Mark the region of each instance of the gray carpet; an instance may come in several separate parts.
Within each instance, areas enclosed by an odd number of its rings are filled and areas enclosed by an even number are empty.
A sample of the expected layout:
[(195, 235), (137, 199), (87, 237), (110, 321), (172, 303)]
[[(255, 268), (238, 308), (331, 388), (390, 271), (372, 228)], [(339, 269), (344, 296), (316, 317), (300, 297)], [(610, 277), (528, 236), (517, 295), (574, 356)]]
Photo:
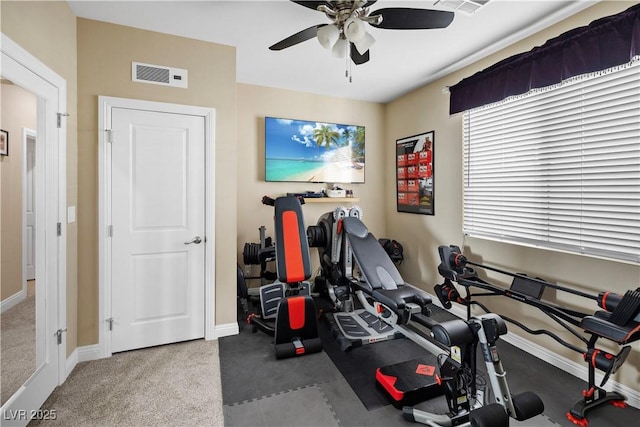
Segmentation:
[(16, 305), (0, 315), (0, 364), (1, 404), (3, 405), (33, 373), (36, 367), (35, 354), (35, 298), (32, 294)]
[(46, 425), (51, 426), (220, 426), (224, 425), (223, 416), (218, 341), (197, 340), (186, 342), (115, 354), (111, 358), (79, 363), (63, 385), (55, 390), (41, 408), (45, 410), (55, 410), (57, 419), (52, 421), (32, 422), (28, 426)]

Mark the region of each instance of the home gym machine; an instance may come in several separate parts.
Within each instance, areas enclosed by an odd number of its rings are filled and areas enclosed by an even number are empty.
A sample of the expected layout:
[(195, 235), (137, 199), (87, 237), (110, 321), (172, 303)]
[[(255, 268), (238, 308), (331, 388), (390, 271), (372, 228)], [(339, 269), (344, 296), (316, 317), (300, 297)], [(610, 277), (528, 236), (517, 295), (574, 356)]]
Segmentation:
[[(530, 391), (516, 396), (511, 395), (495, 344), (501, 334), (506, 333), (506, 323), (496, 314), (472, 317), (467, 321), (460, 319), (439, 323), (430, 318), (429, 306), (431, 299), (427, 293), (405, 282), (387, 253), (361, 220), (362, 211), (356, 207), (349, 209), (340, 207), (320, 217), (318, 224), (306, 229), (310, 246), (318, 248), (321, 265), (321, 274), (315, 281), (317, 288), (324, 288), (337, 311), (325, 314), (325, 319), (333, 328), (333, 335), (345, 350), (368, 344), (405, 336), (429, 352), (424, 357), (376, 369), (376, 381), (388, 395), (396, 407), (403, 407), (403, 416), (408, 420), (434, 426), (508, 426), (509, 417), (524, 420), (541, 413), (544, 407), (539, 397)], [(476, 387), (476, 349), (480, 345), (497, 403), (486, 404), (484, 391)], [(449, 413), (442, 415), (430, 413), (409, 406), (442, 394), (446, 397)]]
[[(262, 315), (250, 314), (246, 321), (256, 328), (274, 337), (276, 355), (278, 359), (321, 351), (322, 347), (318, 334), (315, 305), (309, 293), (309, 285), (308, 280), (311, 276), (309, 253), (300, 201), (294, 197), (281, 197), (274, 199), (266, 196), (261, 200), (264, 205), (274, 206), (275, 245), (261, 249), (259, 256), (260, 260), (275, 259), (278, 279), (274, 282), (260, 287), (260, 296)], [(239, 280), (241, 275), (239, 270)]]
[[(552, 332), (545, 330), (532, 330), (516, 320), (501, 316), (506, 320), (533, 334), (545, 334), (566, 347), (581, 354), (588, 365), (588, 387), (583, 392), (583, 398), (577, 402), (567, 414), (567, 418), (575, 424), (581, 426), (587, 426), (586, 411), (607, 402), (619, 407), (626, 407), (625, 397), (617, 392), (606, 391), (602, 388), (610, 377), (625, 361), (631, 349), (628, 344), (640, 339), (640, 288), (627, 291), (623, 296), (609, 292), (601, 292), (597, 295), (592, 295), (573, 289), (548, 282), (544, 280), (502, 270), (491, 266), (470, 261), (463, 255), (458, 246), (439, 246), (440, 264), (438, 268), (439, 272), (445, 279), (443, 284), (435, 286), (435, 293), (445, 308), (451, 308), (451, 301), (467, 306), (467, 317), (471, 316), (471, 306), (476, 305), (489, 312), (488, 308), (472, 298), (480, 296), (505, 296), (537, 308), (585, 344), (586, 350), (567, 342)], [(582, 312), (546, 302), (541, 299), (546, 288), (593, 300), (603, 309), (592, 314)], [(513, 279), (509, 290), (481, 279), (473, 267), (506, 275)], [(596, 343), (599, 338), (605, 338), (623, 346), (616, 356), (596, 347)], [(596, 385), (595, 370), (597, 369), (605, 373), (600, 385)], [(464, 287), (466, 294), (463, 298), (453, 284), (454, 281)], [(472, 294), (471, 287), (486, 291)], [(581, 331), (585, 332), (590, 337), (584, 337)]]
[[(460, 319), (452, 320), (433, 325), (432, 330), (433, 339), (449, 347), (449, 354), (438, 360), (440, 379), (445, 388), (445, 394), (449, 412), (445, 415), (434, 414), (408, 406), (403, 407), (403, 415), (405, 419), (436, 427), (443, 426), (461, 426), (486, 427), (509, 426), (509, 416), (519, 421), (524, 421), (542, 413), (545, 405), (536, 393), (526, 391), (513, 396), (510, 392), (505, 373), (496, 345), (499, 337), (507, 332), (506, 324), (500, 316), (490, 313), (479, 316), (475, 316), (466, 321)], [(495, 402), (488, 404), (485, 391), (477, 388), (476, 351), (479, 345), (484, 360)], [(404, 372), (412, 378), (417, 378), (420, 372)]]
[[(315, 282), (316, 291), (327, 294), (335, 309), (335, 313), (327, 313), (325, 317), (332, 327), (340, 332), (336, 337), (343, 350), (348, 350), (354, 347), (392, 339), (400, 336), (396, 326), (406, 325), (412, 317), (414, 321), (431, 324), (429, 306), (431, 299), (429, 294), (405, 282), (389, 256), (361, 220), (362, 210), (358, 207), (347, 208), (337, 207), (332, 211), (321, 216), (316, 226), (308, 226), (307, 233), (310, 246), (317, 247), (320, 258), (321, 271)], [(354, 268), (359, 277), (354, 277)], [(426, 350), (434, 350), (432, 346)], [(408, 336), (408, 330), (403, 336)]]

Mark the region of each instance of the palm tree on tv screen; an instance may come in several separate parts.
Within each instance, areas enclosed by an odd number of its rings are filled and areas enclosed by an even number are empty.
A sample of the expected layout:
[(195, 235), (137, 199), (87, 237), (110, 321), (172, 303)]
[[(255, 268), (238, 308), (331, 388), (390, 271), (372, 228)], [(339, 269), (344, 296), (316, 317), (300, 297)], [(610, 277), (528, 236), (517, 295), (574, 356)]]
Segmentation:
[(354, 133), (354, 139), (352, 143), (352, 149), (354, 160), (360, 162), (364, 162), (365, 152), (365, 128), (362, 126), (358, 126)]
[(313, 137), (317, 145), (320, 147), (324, 146), (327, 151), (333, 142), (334, 146), (339, 146), (340, 137), (340, 133), (333, 129), (327, 125), (321, 125), (321, 127), (314, 130), (313, 133)]
[(350, 141), (353, 138), (354, 134), (353, 129), (350, 127), (345, 127), (343, 131), (343, 135), (346, 142), (345, 146), (346, 145), (349, 145)]

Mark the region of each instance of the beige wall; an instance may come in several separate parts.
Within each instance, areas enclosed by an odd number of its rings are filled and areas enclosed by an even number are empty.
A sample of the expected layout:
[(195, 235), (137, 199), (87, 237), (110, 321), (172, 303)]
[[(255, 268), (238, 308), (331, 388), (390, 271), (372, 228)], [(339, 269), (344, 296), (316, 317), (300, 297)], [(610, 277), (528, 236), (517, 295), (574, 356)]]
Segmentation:
[[(398, 99), (386, 106), (386, 141), (393, 141), (401, 137), (424, 131), (435, 130), (435, 217), (395, 213), (395, 179), (393, 162), (388, 162), (385, 169), (387, 232), (405, 245), (407, 259), (401, 270), (407, 280), (417, 284), (432, 292), (433, 285), (443, 282), (437, 271), (438, 259), (437, 246), (453, 244), (463, 246), (471, 258), (509, 270), (528, 273), (593, 294), (604, 289), (623, 293), (628, 289), (640, 286), (640, 266), (595, 258), (462, 237), (462, 124), (460, 115), (449, 117), (448, 112), (448, 97), (441, 92), (444, 87), (453, 85), (462, 79), (508, 56), (528, 50), (570, 29), (587, 24), (595, 19), (617, 13), (631, 6), (630, 2), (607, 1), (596, 5), (579, 14), (476, 63)], [(493, 298), (487, 303), (495, 311), (521, 320), (529, 326), (558, 330), (555, 325), (548, 324), (539, 311), (505, 298)], [(615, 376), (615, 380), (636, 389), (640, 379), (640, 346), (636, 342), (628, 361)], [(512, 325), (509, 330), (582, 364), (581, 356), (566, 349), (547, 337), (529, 335)], [(577, 298), (567, 298), (558, 301), (591, 312), (598, 308), (593, 301)], [(618, 347), (602, 340), (600, 344), (617, 353)], [(386, 158), (393, 158), (393, 145), (386, 147)], [(569, 335), (559, 330), (562, 337), (570, 339)]]
[[(235, 322), (235, 302), (236, 204), (236, 104), (235, 81), (235, 48), (221, 45), (84, 19), (78, 19), (78, 138), (79, 142), (78, 155), (79, 192), (78, 221), (80, 236), (78, 243), (79, 277), (78, 308), (79, 328), (78, 341), (80, 346), (98, 343), (98, 195), (98, 96), (109, 96), (216, 108), (215, 143), (216, 265), (216, 325)], [(184, 68), (189, 72), (189, 89), (176, 88), (131, 82), (131, 65), (133, 61)]]
[[(242, 264), (242, 254), (244, 243), (250, 242), (259, 243), (259, 225), (267, 226), (267, 235), (274, 237), (273, 208), (261, 205), (262, 196), (267, 195), (274, 197), (291, 192), (317, 191), (328, 184), (283, 183), (265, 182), (264, 163), (265, 156), (264, 143), (264, 116), (360, 125), (365, 126), (366, 144), (365, 184), (339, 185), (343, 188), (351, 189), (360, 201), (346, 206), (358, 205), (363, 209), (365, 222), (375, 235), (382, 237), (386, 234), (384, 210), (380, 208), (384, 201), (384, 151), (384, 107), (379, 104), (243, 84), (237, 84), (238, 106), (237, 112), (238, 128), (238, 166), (237, 183), (238, 197), (237, 201), (238, 211), (237, 239), (238, 261)], [(331, 211), (340, 204), (330, 203), (316, 204), (308, 203), (303, 206), (306, 225), (314, 225), (323, 213)], [(318, 265), (316, 249), (312, 249), (311, 254), (314, 272)], [(260, 271), (256, 266), (255, 275)]]
[[(68, 206), (77, 206), (77, 90), (76, 19), (65, 1), (4, 1), (0, 2), (1, 31), (67, 81), (67, 105), (66, 112), (71, 115), (66, 118), (67, 132), (67, 181), (66, 185)], [(67, 302), (67, 350), (68, 356), (77, 346), (77, 290), (78, 286), (77, 275), (77, 244), (78, 234), (77, 223), (67, 224), (67, 281), (66, 286)]]
[(23, 150), (22, 133), (24, 128), (36, 130), (36, 98), (33, 94), (10, 82), (3, 82), (0, 86), (1, 107), (0, 114), (0, 128), (9, 132), (9, 156), (0, 156), (1, 208), (2, 212), (1, 234), (0, 244), (2, 248), (0, 286), (0, 300), (4, 300), (20, 291), (22, 287), (22, 175)]

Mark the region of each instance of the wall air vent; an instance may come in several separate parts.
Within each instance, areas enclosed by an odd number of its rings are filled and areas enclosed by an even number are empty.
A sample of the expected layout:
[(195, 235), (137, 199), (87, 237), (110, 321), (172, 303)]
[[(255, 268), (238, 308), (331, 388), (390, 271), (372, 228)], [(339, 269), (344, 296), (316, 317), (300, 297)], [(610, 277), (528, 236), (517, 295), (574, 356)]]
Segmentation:
[(132, 64), (132, 81), (137, 82), (154, 84), (174, 87), (187, 88), (188, 82), (188, 71), (185, 69), (134, 62)]

